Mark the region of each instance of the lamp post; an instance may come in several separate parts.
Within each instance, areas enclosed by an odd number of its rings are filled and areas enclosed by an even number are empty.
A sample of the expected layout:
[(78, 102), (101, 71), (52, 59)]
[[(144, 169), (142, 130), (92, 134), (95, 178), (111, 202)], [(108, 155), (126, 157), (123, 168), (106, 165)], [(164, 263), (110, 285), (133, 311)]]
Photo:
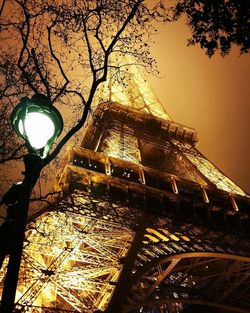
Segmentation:
[(16, 195), (11, 204), (14, 208), (14, 218), (9, 228), (10, 238), (6, 238), (11, 241), (9, 252), (9, 260), (3, 288), (0, 311), (2, 313), (12, 313), (15, 305), (15, 296), (17, 287), (18, 277), (25, 235), (26, 222), (28, 214), (29, 202), (31, 192), (38, 178), (43, 167), (44, 162), (54, 141), (61, 133), (63, 126), (63, 120), (58, 110), (54, 108), (47, 97), (41, 94), (36, 94), (30, 99), (26, 97), (21, 99), (21, 101), (14, 109), (11, 115), (11, 122), (15, 131), (20, 137), (24, 139), (28, 152), (24, 159), (25, 169), (24, 174), (24, 178)]

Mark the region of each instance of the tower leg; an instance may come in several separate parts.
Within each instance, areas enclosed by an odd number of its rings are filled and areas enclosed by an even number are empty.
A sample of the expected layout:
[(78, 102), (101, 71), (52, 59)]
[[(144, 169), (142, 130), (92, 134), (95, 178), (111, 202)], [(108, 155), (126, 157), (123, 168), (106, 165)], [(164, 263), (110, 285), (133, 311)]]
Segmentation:
[(118, 280), (117, 285), (112, 295), (111, 300), (107, 309), (105, 312), (108, 313), (113, 313), (122, 312), (123, 305), (129, 288), (129, 283), (131, 274), (135, 259), (140, 248), (147, 228), (149, 223), (149, 216), (146, 211), (143, 216), (143, 220), (141, 224), (137, 226), (138, 228), (135, 233), (134, 239), (126, 256), (124, 260), (124, 264)]

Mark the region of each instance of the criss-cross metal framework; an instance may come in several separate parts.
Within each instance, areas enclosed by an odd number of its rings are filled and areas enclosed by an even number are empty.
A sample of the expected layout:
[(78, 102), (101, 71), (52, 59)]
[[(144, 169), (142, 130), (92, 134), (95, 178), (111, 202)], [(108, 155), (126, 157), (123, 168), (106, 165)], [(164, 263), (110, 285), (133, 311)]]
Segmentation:
[(237, 257), (220, 253), (196, 252), (198, 253), (184, 253), (170, 257), (163, 257), (155, 264), (150, 265), (140, 271), (140, 276), (133, 287), (131, 292), (127, 299), (128, 303), (123, 312), (131, 312), (141, 308), (142, 312), (148, 308), (157, 307), (161, 308), (163, 312), (180, 312), (184, 308), (189, 306), (196, 305), (197, 312), (200, 306), (203, 313), (202, 307), (207, 307), (207, 312), (216, 308), (220, 312), (248, 312), (249, 308), (249, 284), (250, 266), (249, 259), (242, 257)]
[[(84, 312), (92, 312), (97, 308), (101, 309), (105, 307), (114, 287), (112, 283), (116, 282), (121, 266), (120, 259), (125, 256), (134, 233), (127, 227), (110, 220), (107, 215), (97, 216), (94, 207), (96, 203), (87, 193), (79, 195), (74, 194), (74, 206), (62, 201), (60, 210), (45, 213), (37, 219), (30, 223), (27, 232), (27, 241), (25, 247), (20, 276), (17, 300), (17, 307), (26, 312), (42, 312), (46, 308)], [(104, 199), (102, 205), (108, 209)]]
[[(134, 268), (130, 280), (124, 312), (150, 312), (150, 308), (158, 307), (159, 311), (172, 313), (183, 312), (220, 312), (248, 312), (250, 305), (249, 295), (250, 287), (250, 271), (249, 244), (248, 240), (241, 240), (220, 231), (208, 232), (206, 228), (183, 224), (177, 228), (170, 220), (164, 219), (154, 220), (154, 226), (162, 225), (157, 228), (146, 228), (146, 239), (138, 252)], [(173, 230), (178, 228), (178, 232)]]
[[(156, 216), (152, 213), (148, 214), (148, 202), (149, 196), (145, 195), (144, 204), (139, 206), (134, 202), (132, 190), (126, 192), (126, 201), (114, 200), (114, 191), (119, 192), (118, 185), (93, 183), (87, 186), (78, 183), (77, 177), (89, 176), (90, 172), (76, 166), (71, 168), (70, 180), (74, 187), (55, 208), (36, 217), (29, 224), (19, 282), (16, 308), (24, 312), (91, 312), (107, 310), (115, 290), (121, 289), (124, 304), (120, 312), (151, 312), (154, 308), (160, 312), (178, 313), (192, 306), (198, 307), (201, 313), (203, 307), (220, 312), (248, 312), (250, 305), (250, 282), (249, 278), (250, 272), (249, 242), (246, 237), (241, 237), (218, 230), (212, 230), (206, 227), (178, 221), (178, 219)], [(126, 284), (121, 284), (120, 280), (123, 271), (127, 272)], [(133, 261), (129, 257), (129, 251), (136, 245)], [(139, 226), (146, 219), (143, 229)], [(4, 267), (0, 276), (4, 278)], [(141, 231), (141, 238), (135, 235)], [(120, 193), (116, 198), (120, 198)]]

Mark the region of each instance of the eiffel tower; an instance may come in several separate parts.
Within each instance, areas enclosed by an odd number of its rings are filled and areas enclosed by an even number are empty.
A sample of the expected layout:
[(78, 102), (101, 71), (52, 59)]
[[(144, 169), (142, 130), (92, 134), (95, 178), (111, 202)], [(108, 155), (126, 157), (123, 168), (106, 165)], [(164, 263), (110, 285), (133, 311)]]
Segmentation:
[[(250, 197), (202, 155), (196, 148), (198, 140), (195, 130), (172, 121), (137, 67), (133, 66), (123, 84), (107, 84), (99, 94), (98, 105), (80, 147), (69, 146), (57, 179), (57, 190), (61, 191), (61, 197), (50, 207), (30, 218), (26, 233), (26, 238), (16, 298), (16, 312), (48, 313), (57, 312), (95, 312), (120, 313), (124, 312), (171, 313), (223, 313), (232, 312), (245, 313), (250, 312)], [(5, 269), (3, 265), (0, 276), (3, 281)]]

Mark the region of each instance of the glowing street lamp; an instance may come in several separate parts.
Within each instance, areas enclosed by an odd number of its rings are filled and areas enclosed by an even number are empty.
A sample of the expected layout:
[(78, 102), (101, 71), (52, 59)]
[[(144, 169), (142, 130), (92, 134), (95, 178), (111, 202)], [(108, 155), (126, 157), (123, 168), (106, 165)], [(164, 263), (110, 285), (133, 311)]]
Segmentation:
[(29, 152), (34, 153), (42, 158), (46, 157), (49, 151), (51, 146), (55, 140), (60, 134), (63, 128), (63, 121), (61, 116), (58, 110), (54, 107), (52, 105), (49, 100), (45, 95), (40, 94), (36, 94), (30, 99), (26, 97), (21, 99), (21, 101), (14, 109), (11, 115), (11, 122), (13, 127), (15, 131), (19, 136), (25, 140)]
[(12, 224), (8, 226), (9, 232), (5, 237), (9, 236), (12, 243), (9, 249), (9, 260), (4, 282), (4, 285), (0, 307), (0, 313), (8, 313), (13, 312), (15, 304), (15, 295), (17, 287), (18, 278), (25, 235), (26, 223), (28, 214), (30, 194), (36, 182), (45, 163), (44, 162), (54, 141), (60, 134), (63, 128), (63, 120), (58, 110), (54, 108), (47, 97), (41, 94), (36, 94), (30, 99), (26, 97), (21, 99), (21, 101), (14, 109), (11, 115), (11, 123), (16, 133), (24, 140), (29, 153), (24, 158), (25, 169), (23, 182), (18, 185), (18, 189), (13, 194), (13, 198), (11, 203), (13, 214)]

